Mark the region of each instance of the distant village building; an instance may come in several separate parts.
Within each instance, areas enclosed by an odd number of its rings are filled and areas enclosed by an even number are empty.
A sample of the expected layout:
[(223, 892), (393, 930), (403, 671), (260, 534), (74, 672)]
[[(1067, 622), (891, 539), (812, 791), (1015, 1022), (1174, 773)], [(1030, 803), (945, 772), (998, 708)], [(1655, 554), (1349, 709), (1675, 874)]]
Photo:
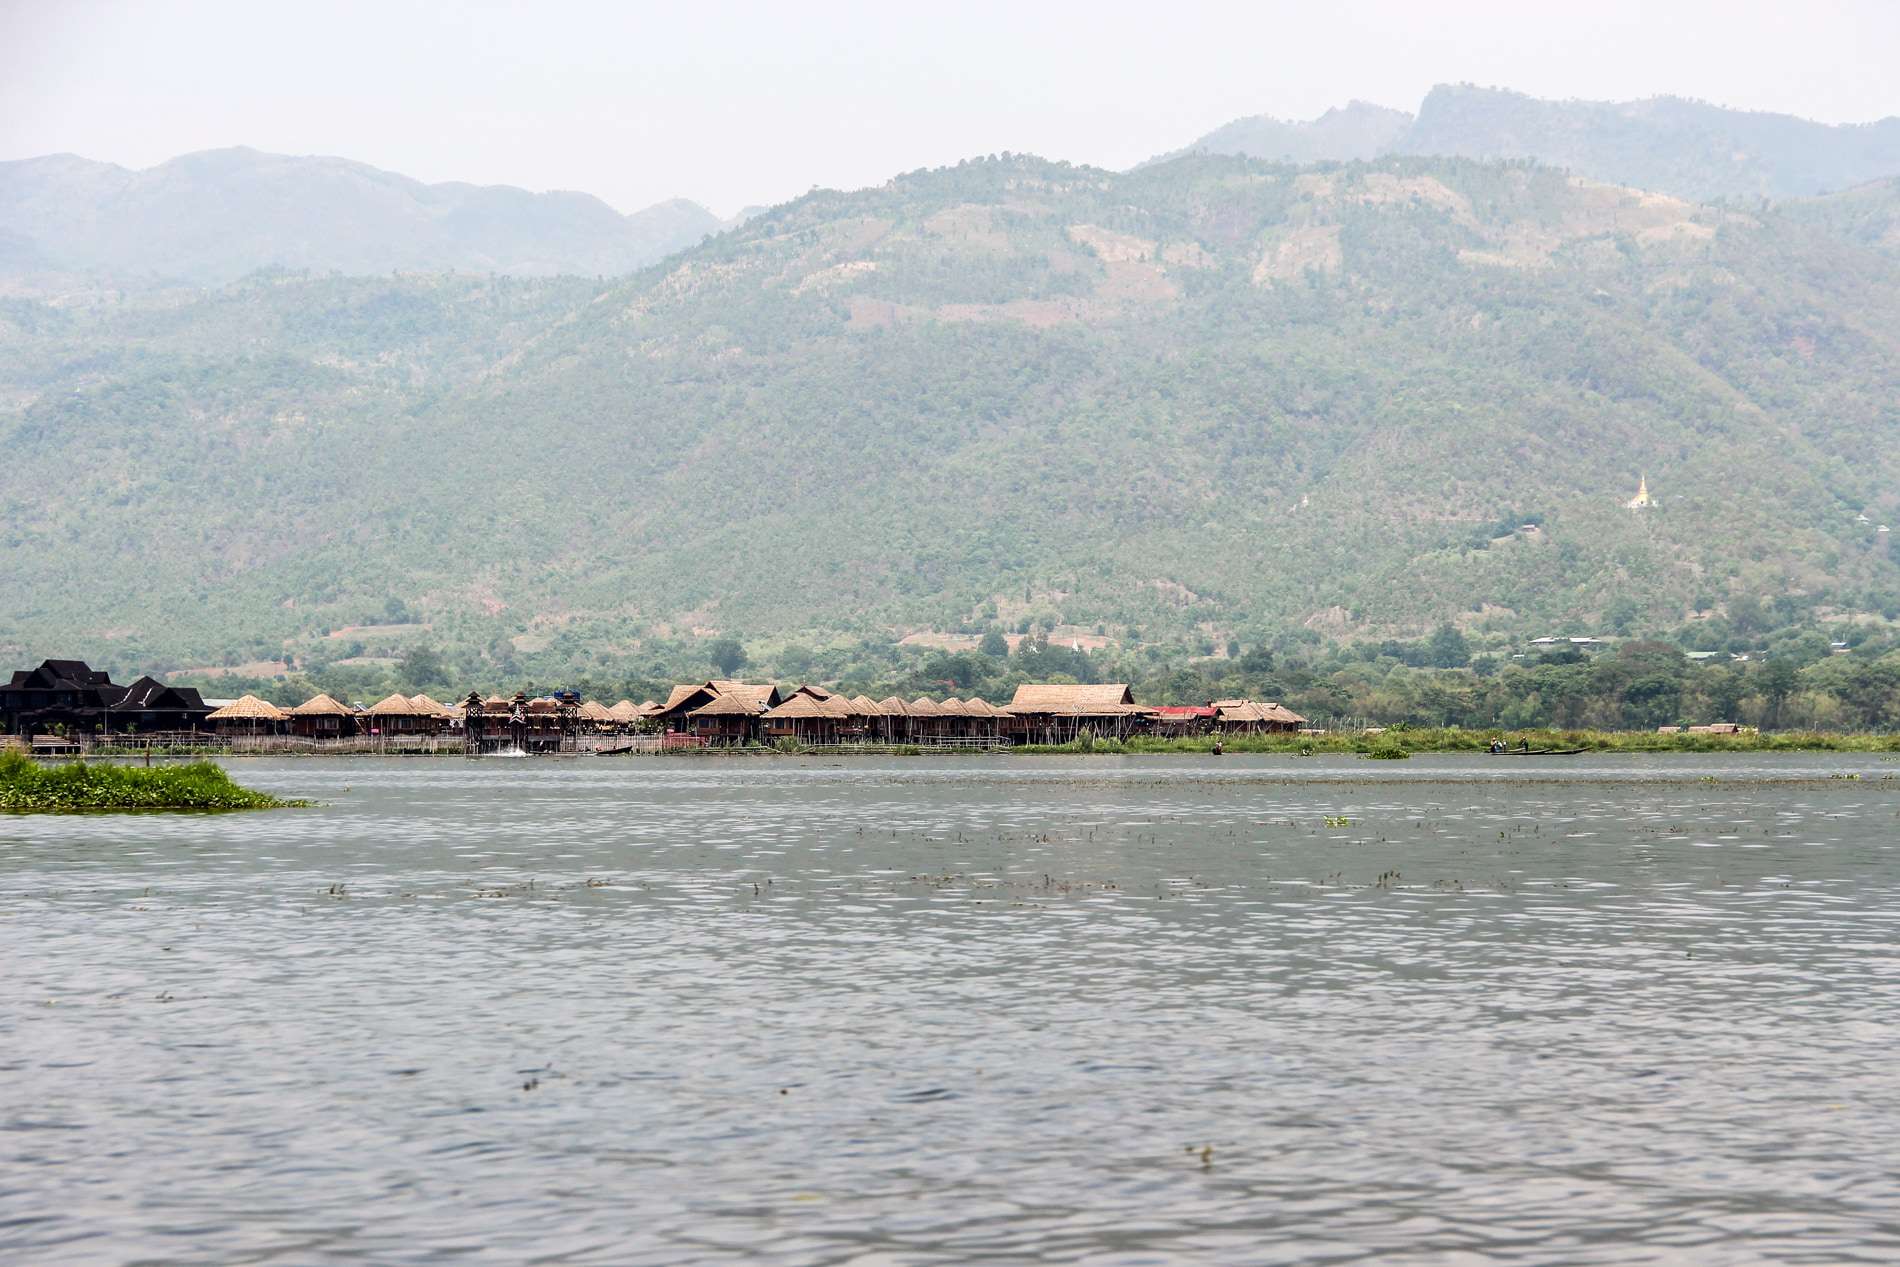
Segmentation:
[(0, 731), (18, 734), (51, 733), (56, 727), (75, 734), (171, 731), (186, 731), (200, 729), (212, 711), (195, 688), (171, 687), (145, 675), (126, 687), (113, 684), (106, 672), (92, 669), (84, 661), (48, 659), (35, 669), (13, 672), (10, 683), (0, 687)]
[(326, 693), (321, 693), (287, 711), (291, 733), (299, 737), (319, 739), (339, 739), (355, 735), (357, 730), (357, 712)]
[(1228, 733), (1297, 733), (1309, 720), (1275, 702), (1261, 703), (1240, 699), (1214, 700), (1215, 720), (1217, 728)]
[(291, 719), (286, 711), (255, 696), (248, 694), (211, 712), (206, 719), (210, 727), (218, 733), (228, 735), (281, 735), (288, 731)]
[(724, 691), (686, 714), (687, 732), (709, 744), (724, 746), (742, 745), (757, 742), (761, 736), (762, 720), (776, 695), (776, 687), (762, 690)]
[(580, 727), (579, 697), (571, 693), (554, 697), (528, 698), (524, 692), (518, 692), (511, 698), (499, 696), (485, 698), (473, 692), (463, 702), (463, 742), (467, 751), (474, 754), (512, 750), (523, 752), (558, 752), (571, 749)]
[(1020, 686), (1006, 710), (1014, 720), (1015, 733), (1026, 743), (1066, 743), (1086, 733), (1103, 738), (1119, 738), (1147, 729), (1154, 710), (1135, 704), (1129, 686), (1125, 684), (1027, 684)]
[(1156, 736), (1168, 738), (1189, 737), (1205, 734), (1212, 728), (1217, 713), (1212, 704), (1199, 706), (1177, 705), (1158, 706), (1153, 709), (1152, 730)]
[[(777, 684), (758, 684), (716, 679), (701, 683), (676, 685), (666, 702), (649, 715), (669, 734), (692, 737), (701, 742), (725, 744), (756, 741), (760, 733), (759, 719), (783, 701)], [(710, 707), (720, 700), (726, 701), (717, 708)]]

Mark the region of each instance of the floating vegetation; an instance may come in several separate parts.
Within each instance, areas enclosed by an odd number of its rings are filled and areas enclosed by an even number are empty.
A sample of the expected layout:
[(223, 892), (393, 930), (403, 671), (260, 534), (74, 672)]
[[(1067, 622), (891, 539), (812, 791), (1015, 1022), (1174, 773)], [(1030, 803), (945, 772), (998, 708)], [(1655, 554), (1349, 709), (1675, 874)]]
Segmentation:
[(1352, 826), (1352, 820), (1345, 816), (1329, 816), (1324, 817), (1324, 825), (1329, 828), (1347, 828)]
[(238, 786), (218, 765), (204, 760), (180, 766), (148, 768), (78, 762), (59, 766), (43, 766), (16, 752), (0, 754), (0, 811), (23, 813), (65, 813), (103, 811), (214, 811), (279, 808), (306, 805), (306, 801), (286, 800)]

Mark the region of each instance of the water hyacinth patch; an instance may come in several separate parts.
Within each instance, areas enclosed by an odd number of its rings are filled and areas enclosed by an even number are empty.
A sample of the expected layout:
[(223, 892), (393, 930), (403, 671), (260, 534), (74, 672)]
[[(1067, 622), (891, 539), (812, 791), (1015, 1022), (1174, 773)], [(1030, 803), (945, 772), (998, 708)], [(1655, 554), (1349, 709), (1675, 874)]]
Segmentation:
[(220, 766), (206, 760), (174, 767), (144, 768), (78, 762), (56, 766), (42, 766), (18, 752), (0, 754), (0, 811), (22, 813), (185, 810), (208, 811), (280, 808), (307, 805), (306, 801), (286, 800), (239, 786)]

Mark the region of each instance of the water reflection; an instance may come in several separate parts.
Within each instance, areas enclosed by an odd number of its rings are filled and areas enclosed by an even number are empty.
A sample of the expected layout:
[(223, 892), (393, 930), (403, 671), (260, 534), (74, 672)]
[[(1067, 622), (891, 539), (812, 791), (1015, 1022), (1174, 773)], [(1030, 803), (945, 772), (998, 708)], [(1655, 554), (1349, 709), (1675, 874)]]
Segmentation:
[(1900, 986), (1893, 764), (1835, 755), (1529, 762), (1433, 757), (1394, 768), (1328, 759), (824, 761), (771, 760), (234, 762), (246, 783), (322, 799), (321, 810), (249, 817), (0, 819), (0, 1074), (0, 1256), (32, 1262), (409, 1260), (460, 1254), (566, 1262), (1350, 1261), (1891, 1261), (1900, 1250), (1892, 1140), (1900, 1097), (1889, 1040)]

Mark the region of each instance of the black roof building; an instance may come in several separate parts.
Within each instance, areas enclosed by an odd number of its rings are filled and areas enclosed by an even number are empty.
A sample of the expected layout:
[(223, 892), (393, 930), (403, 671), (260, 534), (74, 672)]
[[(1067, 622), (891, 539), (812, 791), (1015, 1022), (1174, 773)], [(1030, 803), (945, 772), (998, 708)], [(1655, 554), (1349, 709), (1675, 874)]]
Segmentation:
[(72, 733), (197, 729), (211, 711), (195, 688), (167, 686), (146, 675), (127, 687), (112, 683), (107, 672), (95, 670), (81, 660), (48, 660), (33, 670), (14, 671), (8, 684), (0, 687), (0, 732), (20, 734), (47, 733), (60, 726)]

